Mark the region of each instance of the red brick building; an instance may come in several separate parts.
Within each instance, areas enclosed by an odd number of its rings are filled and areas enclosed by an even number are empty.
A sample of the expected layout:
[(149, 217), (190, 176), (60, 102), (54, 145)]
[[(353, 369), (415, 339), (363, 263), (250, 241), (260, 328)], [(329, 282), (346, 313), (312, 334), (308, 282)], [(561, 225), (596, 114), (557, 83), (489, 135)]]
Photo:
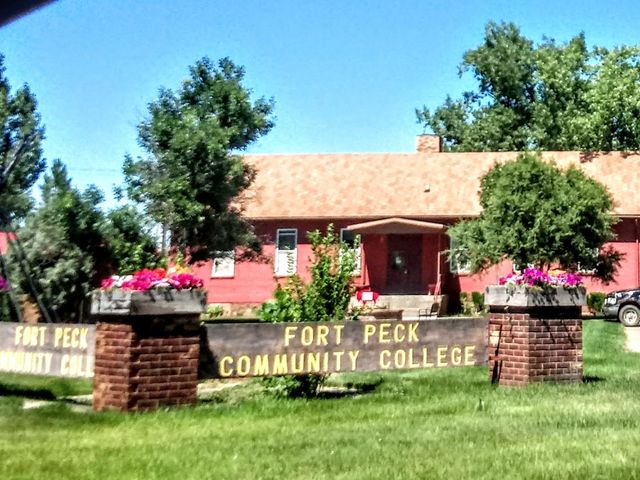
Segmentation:
[[(199, 267), (198, 272), (206, 281), (210, 303), (238, 305), (258, 304), (270, 298), (278, 280), (294, 273), (306, 276), (310, 249), (306, 233), (315, 229), (324, 230), (330, 222), (348, 239), (361, 234), (360, 266), (355, 282), (383, 294), (423, 294), (436, 292), (456, 296), (462, 291), (483, 291), (485, 286), (511, 270), (511, 265), (504, 264), (478, 275), (472, 275), (449, 264), (443, 251), (449, 248), (448, 227), (460, 219), (476, 216), (480, 213), (479, 198), (480, 179), (495, 163), (515, 159), (517, 152), (446, 153), (441, 151), (440, 138), (429, 135), (418, 136), (416, 151), (411, 153), (388, 153), (249, 155), (245, 159), (257, 168), (257, 178), (244, 198), (244, 214), (252, 220), (258, 234), (264, 238), (264, 251), (271, 263), (237, 262), (223, 254), (213, 262)], [(544, 152), (543, 158), (555, 161), (561, 169), (573, 165), (607, 186), (615, 200), (615, 213), (621, 218), (615, 229), (618, 237), (612, 246), (625, 254), (616, 281), (608, 286), (588, 278), (587, 285), (590, 290), (604, 291), (640, 285), (640, 154), (621, 152), (587, 154), (578, 152)]]

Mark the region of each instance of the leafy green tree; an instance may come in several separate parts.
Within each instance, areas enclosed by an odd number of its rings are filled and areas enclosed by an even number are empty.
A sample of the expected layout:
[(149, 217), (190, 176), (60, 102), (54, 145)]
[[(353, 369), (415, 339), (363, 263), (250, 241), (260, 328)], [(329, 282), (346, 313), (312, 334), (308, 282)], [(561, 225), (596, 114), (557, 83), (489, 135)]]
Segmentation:
[(143, 203), (147, 212), (155, 221), (170, 228), (173, 245), (183, 249), (188, 249), (193, 262), (213, 256), (216, 251), (231, 250), (236, 246), (244, 246), (251, 250), (259, 250), (259, 243), (251, 226), (242, 216), (236, 202), (255, 177), (255, 171), (244, 162), (239, 154), (273, 127), (271, 116), (273, 102), (261, 98), (252, 103), (249, 90), (243, 86), (244, 69), (225, 57), (215, 64), (205, 57), (189, 69), (189, 77), (176, 92), (166, 89), (161, 89), (157, 100), (148, 105), (148, 117), (138, 127), (138, 140), (149, 156), (135, 160), (130, 157), (125, 158), (124, 170), (127, 193), (132, 200)]
[(601, 250), (603, 244), (615, 238), (611, 227), (619, 220), (610, 213), (614, 204), (606, 188), (574, 167), (562, 172), (552, 163), (545, 162), (537, 154), (523, 153), (516, 160), (496, 165), (482, 178), (480, 198), (482, 212), (478, 218), (462, 221), (449, 229), (449, 234), (457, 248), (450, 250), (450, 261), (468, 264), (473, 273), (485, 269), (506, 259), (510, 260), (517, 266), (534, 265), (545, 270), (555, 265), (574, 271), (578, 269), (595, 270), (595, 275), (605, 281), (612, 280), (621, 255), (613, 249)]
[[(73, 187), (62, 162), (55, 160), (50, 174), (45, 175), (42, 190), (42, 204), (36, 211), (29, 215), (23, 228), (19, 230), (21, 248), (10, 249), (8, 262), (12, 271), (12, 284), (25, 294), (33, 294), (29, 281), (33, 281), (48, 308), (52, 311), (56, 320), (73, 321), (82, 317), (83, 302), (87, 295), (109, 271), (110, 254), (104, 233), (104, 215), (97, 206), (102, 200), (102, 193), (93, 186), (81, 192)], [(22, 262), (28, 264), (28, 271), (19, 268)]]
[[(354, 292), (353, 283), (353, 272), (356, 266), (356, 258), (353, 248), (341, 241), (333, 226), (329, 224), (325, 236), (318, 230), (308, 233), (312, 248), (310, 272), (311, 276), (310, 282), (306, 283), (297, 275), (293, 275), (284, 286), (278, 286), (274, 295), (274, 300), (264, 304), (259, 314), (264, 321), (275, 322), (343, 321), (347, 318), (349, 302)], [(299, 397), (310, 397), (315, 395), (325, 379), (325, 374), (310, 374), (268, 378), (264, 380), (267, 389), (278, 396)]]
[(44, 129), (41, 124), (40, 116), (37, 112), (37, 101), (27, 85), (18, 89), (12, 95), (9, 83), (5, 75), (4, 57), (0, 54), (0, 228), (6, 228), (17, 220), (23, 219), (32, 206), (32, 201), (28, 192), (45, 168), (45, 162), (42, 156), (41, 143), (44, 136)]
[(545, 37), (538, 46), (522, 35), (515, 24), (490, 22), (486, 27), (484, 41), (481, 46), (465, 52), (459, 73), (471, 72), (478, 83), (477, 90), (464, 93), (461, 99), (446, 98), (444, 103), (432, 111), (425, 107), (416, 110), (418, 121), (444, 139), (445, 147), (453, 151), (520, 151), (533, 149), (550, 150), (637, 150), (640, 145), (638, 126), (640, 95), (640, 47), (620, 47), (612, 50), (596, 47), (590, 52), (581, 33), (562, 46)]
[(109, 246), (112, 263), (112, 270), (122, 275), (131, 274), (143, 268), (155, 268), (160, 261), (157, 242), (151, 232), (151, 228), (147, 219), (132, 206), (128, 205), (111, 210), (106, 217), (106, 229), (105, 234)]

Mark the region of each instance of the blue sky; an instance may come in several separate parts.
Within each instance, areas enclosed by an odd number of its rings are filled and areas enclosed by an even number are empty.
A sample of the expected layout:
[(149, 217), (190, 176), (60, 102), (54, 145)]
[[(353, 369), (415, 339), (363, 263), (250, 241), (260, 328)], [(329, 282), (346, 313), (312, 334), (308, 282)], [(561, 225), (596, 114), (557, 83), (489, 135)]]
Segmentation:
[(154, 99), (160, 86), (177, 87), (195, 61), (205, 55), (213, 59), (228, 56), (246, 68), (246, 84), (258, 96), (275, 98), (276, 128), (249, 150), (258, 153), (411, 151), (421, 127), (415, 121), (414, 109), (423, 105), (436, 108), (448, 93), (455, 97), (475, 84), (469, 74), (459, 78), (457, 68), (465, 51), (481, 43), (485, 24), (491, 20), (516, 22), (527, 37), (539, 42), (544, 34), (563, 42), (583, 30), (589, 45), (611, 46), (640, 43), (640, 7), (635, 1), (435, 1), (421, 0), (263, 1), (223, 0), (218, 1), (156, 0), (60, 0), (0, 29), (0, 50), (5, 56), (6, 74), (14, 87), (26, 82), (37, 96), (47, 136), (44, 148), (47, 159), (62, 158), (79, 187), (94, 182), (109, 196), (113, 185), (121, 182), (120, 168), (125, 153), (140, 154), (136, 141), (136, 125), (144, 118), (147, 103)]

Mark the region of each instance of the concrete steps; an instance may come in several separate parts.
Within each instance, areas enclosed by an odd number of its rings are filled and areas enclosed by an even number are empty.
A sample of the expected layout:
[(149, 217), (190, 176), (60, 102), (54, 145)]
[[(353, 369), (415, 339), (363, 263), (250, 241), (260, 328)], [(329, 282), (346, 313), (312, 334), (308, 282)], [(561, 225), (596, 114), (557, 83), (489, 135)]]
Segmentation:
[(433, 305), (436, 301), (440, 306), (438, 315), (442, 315), (446, 310), (446, 296), (438, 295), (380, 295), (376, 305), (385, 307), (391, 310), (403, 310), (403, 320), (414, 320), (419, 318), (419, 311), (422, 310), (430, 313)]

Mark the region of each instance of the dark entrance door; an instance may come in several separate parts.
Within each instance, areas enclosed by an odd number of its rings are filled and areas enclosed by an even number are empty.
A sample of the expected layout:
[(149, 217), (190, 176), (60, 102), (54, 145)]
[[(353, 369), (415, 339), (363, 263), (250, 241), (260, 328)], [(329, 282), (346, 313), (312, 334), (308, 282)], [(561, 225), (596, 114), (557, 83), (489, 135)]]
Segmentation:
[(422, 242), (422, 235), (388, 235), (388, 250), (389, 254), (388, 265), (386, 293), (403, 293), (407, 294), (424, 293), (421, 284)]

